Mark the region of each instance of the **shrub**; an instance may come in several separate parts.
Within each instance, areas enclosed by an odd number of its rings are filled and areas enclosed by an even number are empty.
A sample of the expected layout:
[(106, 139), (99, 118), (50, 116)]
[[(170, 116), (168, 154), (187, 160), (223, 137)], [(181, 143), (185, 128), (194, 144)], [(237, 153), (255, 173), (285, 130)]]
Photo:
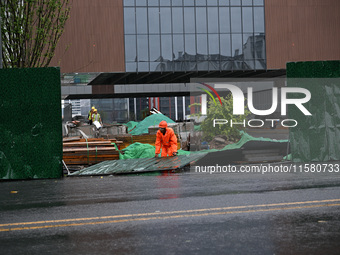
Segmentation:
[[(244, 115), (233, 115), (233, 99), (230, 93), (226, 98), (221, 97), (222, 105), (218, 103), (215, 105), (213, 101), (209, 101), (208, 106), (207, 113), (207, 117), (200, 126), (203, 132), (203, 138), (207, 141), (211, 140), (217, 136), (226, 136), (229, 141), (237, 141), (240, 137), (240, 133), (239, 131), (244, 129), (243, 124), (236, 124), (231, 127), (230, 120), (234, 123), (242, 123), (247, 117), (250, 112), (245, 107), (245, 111)], [(213, 119), (224, 119), (229, 122), (226, 124), (213, 126)]]

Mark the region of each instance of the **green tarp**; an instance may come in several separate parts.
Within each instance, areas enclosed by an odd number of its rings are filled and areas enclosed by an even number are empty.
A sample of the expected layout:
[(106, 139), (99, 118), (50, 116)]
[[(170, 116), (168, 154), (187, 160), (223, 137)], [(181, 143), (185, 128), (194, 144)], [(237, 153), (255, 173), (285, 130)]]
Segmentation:
[[(323, 161), (340, 160), (340, 66), (340, 61), (318, 61), (316, 62), (300, 62), (287, 64), (287, 83), (288, 87), (298, 87), (308, 89), (311, 93), (311, 100), (303, 105), (311, 112), (312, 116), (305, 116), (298, 108), (293, 105), (288, 107), (289, 118), (297, 120), (299, 125), (290, 129), (290, 139), (292, 160), (296, 162)], [(293, 93), (290, 98), (295, 98)]]
[(129, 133), (131, 130), (137, 126), (138, 122), (134, 121), (130, 121), (127, 123), (123, 125), (126, 125), (128, 128)]
[(203, 153), (200, 153), (202, 154), (175, 156), (176, 157), (156, 158), (130, 159), (105, 161), (95, 165), (89, 167), (71, 174), (68, 176), (80, 176), (100, 175), (123, 174), (137, 174), (149, 172), (159, 172), (173, 170), (178, 170), (202, 158), (207, 154)]
[[(160, 122), (164, 120), (168, 123), (175, 123), (173, 120), (162, 114), (154, 114), (145, 118), (143, 121), (139, 122), (131, 132), (128, 132), (132, 135), (148, 134), (148, 129), (150, 126), (154, 126), (159, 124)], [(136, 123), (130, 123), (131, 126)]]
[(155, 156), (155, 146), (153, 146), (149, 144), (144, 144), (136, 142), (130, 145), (126, 148), (121, 151), (119, 157), (120, 159), (143, 158), (150, 158)]
[[(228, 150), (239, 149), (245, 144), (250, 141), (261, 141), (276, 142), (280, 143), (283, 142), (285, 143), (289, 141), (287, 140), (275, 140), (268, 138), (256, 138), (242, 131), (241, 130), (242, 135), (240, 140), (236, 143), (227, 145), (223, 149), (219, 150), (215, 149), (198, 151), (190, 151), (178, 150), (178, 155), (187, 155), (201, 153), (207, 153), (219, 151)], [(129, 159), (146, 158), (150, 158), (155, 156), (155, 147), (149, 144), (135, 143), (132, 144), (121, 151), (124, 153), (120, 153), (120, 159)]]

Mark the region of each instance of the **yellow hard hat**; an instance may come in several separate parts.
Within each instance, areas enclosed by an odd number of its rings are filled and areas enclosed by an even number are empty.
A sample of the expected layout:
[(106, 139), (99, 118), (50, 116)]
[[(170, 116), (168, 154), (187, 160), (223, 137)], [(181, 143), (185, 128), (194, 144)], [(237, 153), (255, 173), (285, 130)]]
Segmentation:
[(95, 108), (93, 105), (92, 107), (93, 111)]

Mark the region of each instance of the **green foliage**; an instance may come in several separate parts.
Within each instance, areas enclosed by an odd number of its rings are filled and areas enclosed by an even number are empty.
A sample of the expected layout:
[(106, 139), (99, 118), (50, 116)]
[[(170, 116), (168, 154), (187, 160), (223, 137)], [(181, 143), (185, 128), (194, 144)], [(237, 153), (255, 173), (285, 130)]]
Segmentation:
[[(240, 133), (239, 131), (244, 129), (242, 125), (233, 125), (233, 127), (230, 126), (230, 120), (233, 120), (233, 122), (243, 122), (247, 116), (250, 112), (245, 108), (245, 115), (233, 115), (233, 99), (230, 93), (226, 98), (221, 97), (222, 105), (218, 104), (215, 105), (213, 101), (208, 102), (207, 117), (200, 126), (203, 132), (203, 139), (209, 141), (217, 136), (226, 136), (230, 141), (234, 141), (240, 139)], [(217, 125), (213, 127), (213, 119), (223, 119), (228, 120), (228, 123), (223, 125)]]
[(65, 24), (69, 16), (70, 9), (69, 2), (73, 0), (0, 0), (1, 31), (2, 45), (2, 55), (4, 68), (37, 67), (47, 67), (53, 57), (59, 39), (63, 32)]

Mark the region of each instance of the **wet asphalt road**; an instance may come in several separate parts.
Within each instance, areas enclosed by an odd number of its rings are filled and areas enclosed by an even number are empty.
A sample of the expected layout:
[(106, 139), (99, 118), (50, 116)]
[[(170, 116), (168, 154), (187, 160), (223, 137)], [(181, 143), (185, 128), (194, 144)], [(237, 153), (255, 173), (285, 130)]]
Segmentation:
[(340, 254), (340, 173), (280, 173), (264, 174), (246, 173), (216, 174), (196, 173), (192, 171), (174, 174), (152, 175), (80, 177), (70, 177), (57, 180), (43, 180), (0, 182), (0, 254)]

